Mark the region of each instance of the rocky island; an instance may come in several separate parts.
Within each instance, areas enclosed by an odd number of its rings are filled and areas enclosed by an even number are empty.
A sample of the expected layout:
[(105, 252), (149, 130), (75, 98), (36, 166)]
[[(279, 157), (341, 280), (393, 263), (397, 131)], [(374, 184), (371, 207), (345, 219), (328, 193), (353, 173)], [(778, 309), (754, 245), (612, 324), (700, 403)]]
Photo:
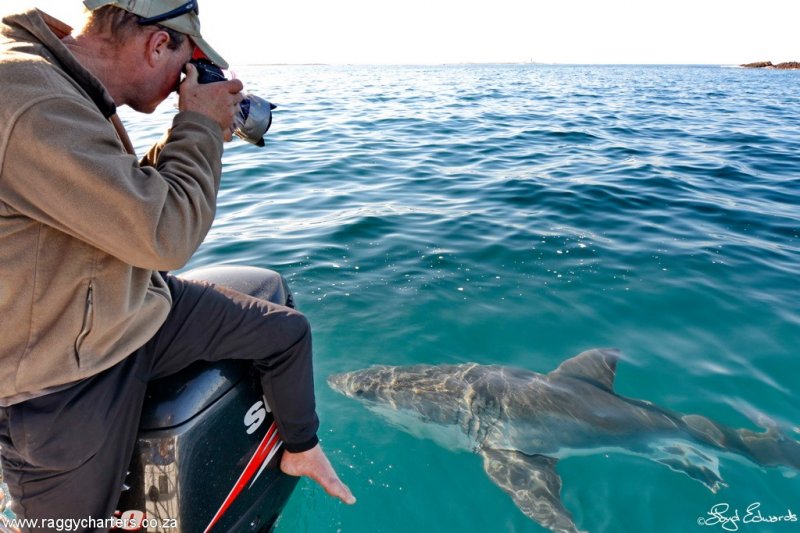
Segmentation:
[(761, 62), (749, 63), (740, 65), (741, 67), (748, 68), (764, 68), (769, 69), (792, 70), (796, 70), (800, 69), (800, 62), (786, 62), (774, 64), (770, 61)]

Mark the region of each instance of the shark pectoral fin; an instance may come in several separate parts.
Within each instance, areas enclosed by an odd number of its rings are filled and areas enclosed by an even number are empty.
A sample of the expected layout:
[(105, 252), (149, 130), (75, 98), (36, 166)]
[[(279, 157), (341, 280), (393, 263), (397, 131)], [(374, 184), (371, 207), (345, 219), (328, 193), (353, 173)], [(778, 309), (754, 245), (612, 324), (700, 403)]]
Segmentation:
[(541, 525), (557, 533), (580, 533), (573, 522), (571, 514), (563, 505), (560, 499), (561, 480), (555, 468), (558, 459), (537, 455), (530, 456), (517, 451), (485, 449), (480, 451), (484, 461), (484, 468), (491, 479), (510, 496), (521, 511)]

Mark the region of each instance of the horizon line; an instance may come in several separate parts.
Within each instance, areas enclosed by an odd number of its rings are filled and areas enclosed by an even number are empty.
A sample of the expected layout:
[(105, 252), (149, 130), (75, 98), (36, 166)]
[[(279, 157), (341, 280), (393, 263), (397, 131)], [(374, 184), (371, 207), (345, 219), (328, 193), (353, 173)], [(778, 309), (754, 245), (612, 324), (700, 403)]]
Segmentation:
[(517, 61), (458, 61), (450, 62), (445, 61), (428, 63), (418, 62), (389, 62), (383, 63), (375, 62), (258, 62), (239, 63), (238, 66), (454, 66), (477, 65), (521, 65), (544, 66), (651, 66), (655, 67), (662, 66), (708, 66), (731, 67), (742, 67), (745, 63), (721, 63), (717, 62), (705, 63), (592, 63)]

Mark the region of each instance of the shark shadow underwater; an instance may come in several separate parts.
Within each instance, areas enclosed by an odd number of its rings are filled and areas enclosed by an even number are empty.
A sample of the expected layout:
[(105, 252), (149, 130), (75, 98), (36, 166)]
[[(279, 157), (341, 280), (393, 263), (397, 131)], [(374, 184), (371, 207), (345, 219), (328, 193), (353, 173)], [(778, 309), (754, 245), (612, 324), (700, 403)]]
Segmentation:
[(329, 376), (328, 383), (335, 391), (364, 402), (370, 408), (412, 434), (431, 437), (450, 447), (460, 447), (481, 454), (487, 475), (510, 496), (523, 513), (541, 525), (559, 533), (578, 533), (571, 515), (559, 499), (562, 482), (555, 468), (559, 459), (574, 455), (615, 451), (643, 455), (699, 481), (715, 493), (724, 483), (719, 473), (718, 452), (740, 455), (759, 465), (772, 467), (787, 466), (800, 471), (800, 443), (773, 427), (763, 432), (731, 428), (699, 415), (676, 413), (647, 402), (618, 396), (613, 389), (619, 351), (610, 349), (594, 349), (574, 356), (546, 375), (519, 368), (470, 364), (450, 365), (380, 366)]

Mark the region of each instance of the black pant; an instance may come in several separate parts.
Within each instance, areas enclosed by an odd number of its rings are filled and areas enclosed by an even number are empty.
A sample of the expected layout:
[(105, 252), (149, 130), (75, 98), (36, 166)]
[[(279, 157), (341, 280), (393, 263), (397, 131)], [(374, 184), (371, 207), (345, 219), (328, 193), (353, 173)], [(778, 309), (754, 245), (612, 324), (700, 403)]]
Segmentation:
[(273, 413), (286, 449), (295, 452), (307, 450), (316, 445), (318, 424), (314, 400), (310, 329), (307, 319), (295, 310), (251, 297), (222, 287), (167, 277), (174, 304), (167, 320), (152, 340), (116, 366), (61, 391), (0, 409), (0, 438), (4, 476), (13, 499), (12, 509), (22, 518), (78, 519), (110, 517), (114, 511), (133, 451), (147, 383), (151, 380), (172, 374), (199, 360), (250, 359), (260, 371), (263, 391)]

